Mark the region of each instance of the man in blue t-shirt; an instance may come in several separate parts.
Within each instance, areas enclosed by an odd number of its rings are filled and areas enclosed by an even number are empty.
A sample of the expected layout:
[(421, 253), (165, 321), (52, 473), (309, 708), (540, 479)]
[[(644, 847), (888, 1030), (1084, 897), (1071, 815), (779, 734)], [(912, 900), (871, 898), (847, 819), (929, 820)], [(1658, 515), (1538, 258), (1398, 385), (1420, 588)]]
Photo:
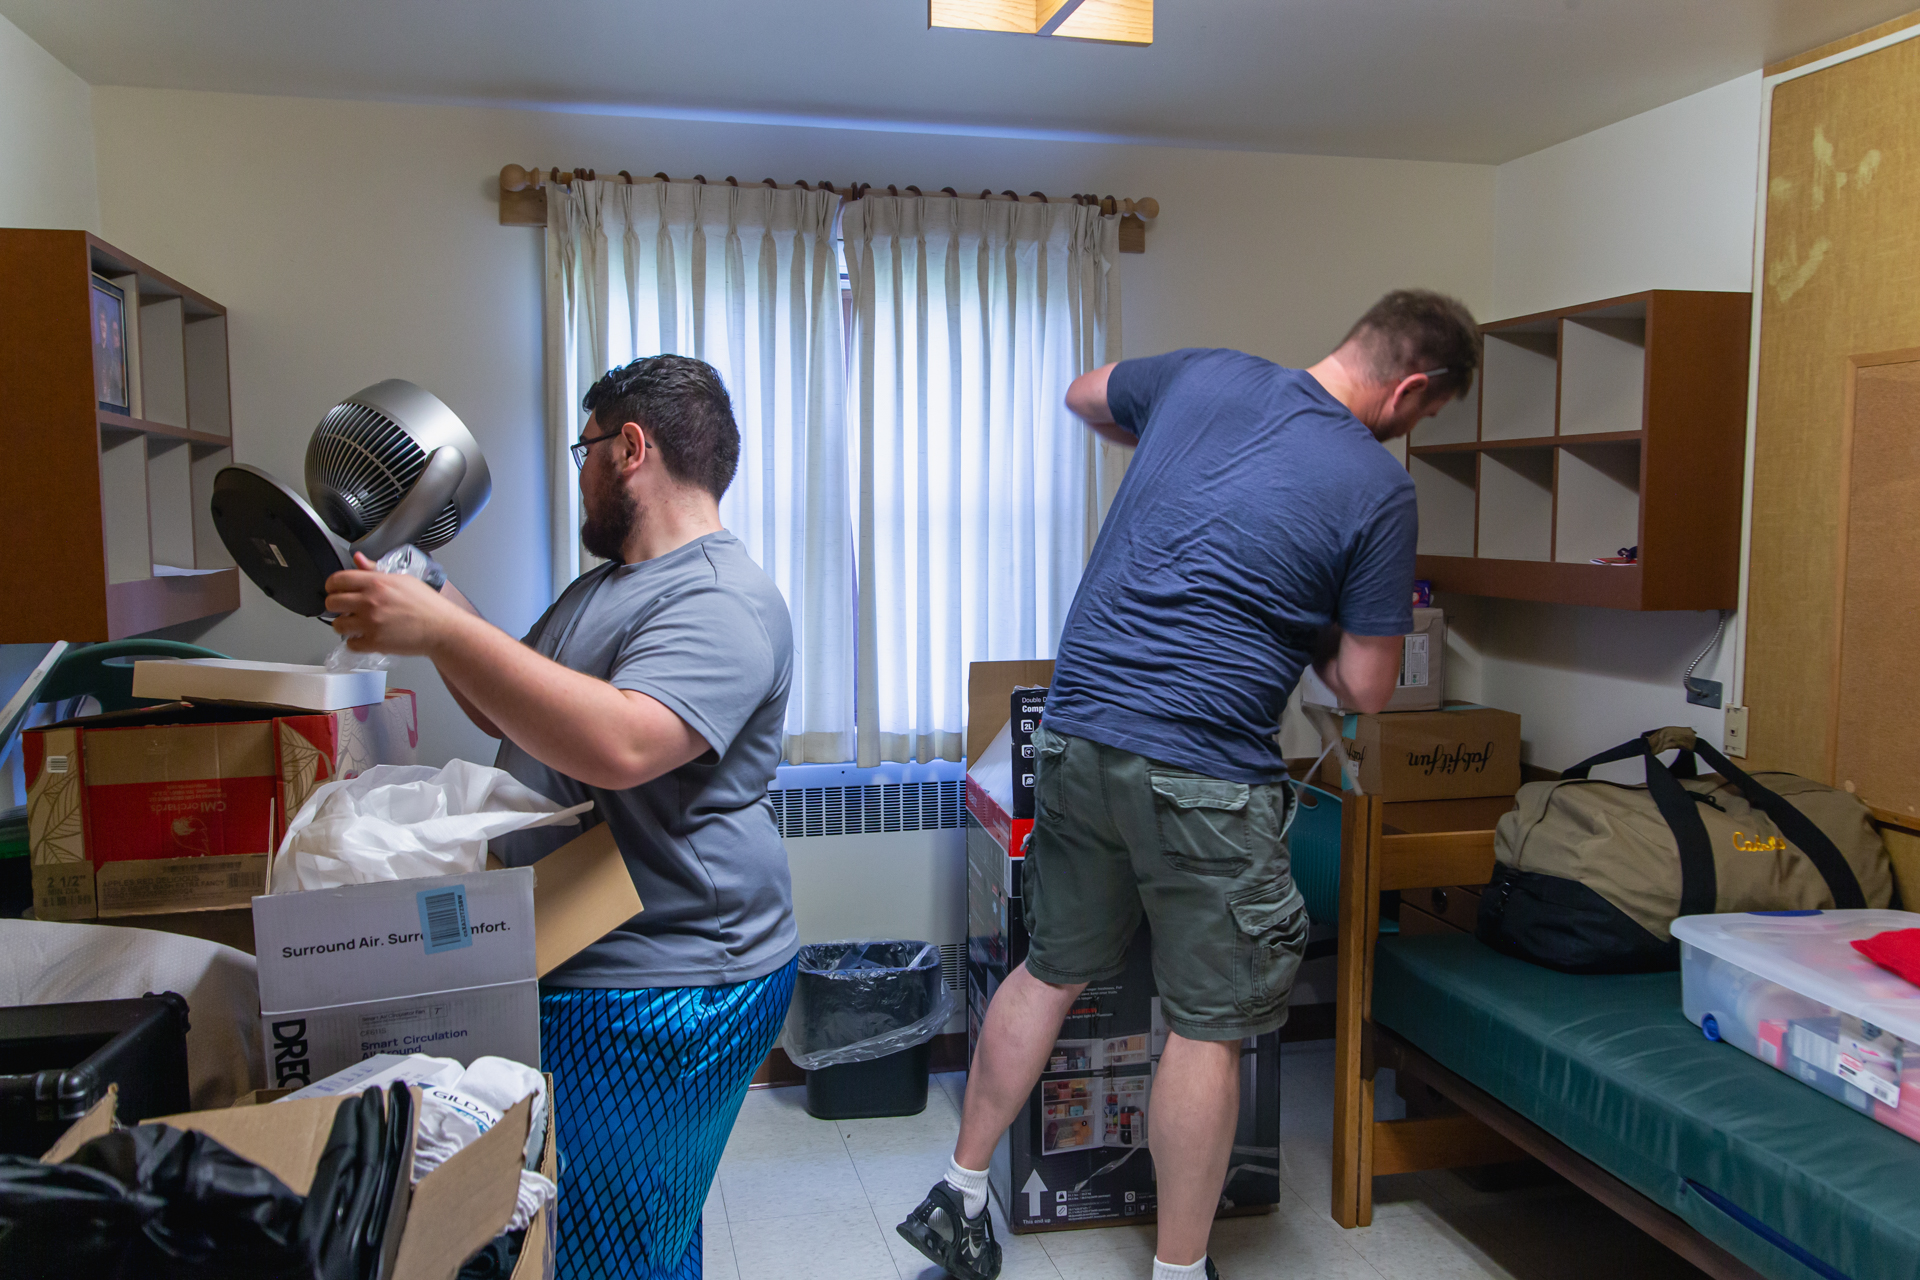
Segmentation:
[(1307, 914), (1290, 874), (1284, 831), (1291, 801), (1276, 733), (1283, 708), (1309, 662), (1346, 706), (1377, 712), (1393, 693), (1411, 610), (1417, 527), (1414, 487), (1405, 468), (1380, 446), (1469, 392), (1481, 356), (1476, 321), (1459, 301), (1427, 291), (1396, 291), (1377, 302), (1327, 358), (1299, 371), (1235, 351), (1192, 349), (1106, 366), (1075, 379), (1066, 405), (1105, 439), (1138, 447), (1101, 531), (1064, 628), (1037, 748), (1036, 819), (1022, 874), (1030, 954), (994, 995), (970, 1070), (961, 1134), (948, 1173), (899, 1231), (958, 1280), (993, 1280), (1001, 1260), (985, 1208), (987, 1167), (997, 1141), (1031, 1094), (1067, 1012), (1084, 987), (1117, 976), (1143, 913), (1152, 927), (1154, 977), (1169, 1034), (1148, 1117), (1159, 1201), (1155, 1280), (1214, 1278), (1205, 1245), (1227, 1171), (1239, 1109), (1241, 1040), (1279, 1028), (1307, 938)]

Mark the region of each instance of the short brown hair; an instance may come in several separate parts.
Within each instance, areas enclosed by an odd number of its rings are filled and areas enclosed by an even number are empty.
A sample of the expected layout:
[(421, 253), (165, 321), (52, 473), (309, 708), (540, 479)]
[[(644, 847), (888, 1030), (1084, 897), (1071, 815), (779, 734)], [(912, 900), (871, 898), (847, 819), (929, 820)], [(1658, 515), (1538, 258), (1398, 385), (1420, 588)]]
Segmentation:
[(1481, 359), (1482, 345), (1477, 323), (1469, 309), (1457, 299), (1434, 291), (1409, 289), (1392, 291), (1380, 299), (1355, 324), (1340, 345), (1357, 344), (1366, 354), (1369, 372), (1377, 382), (1394, 382), (1417, 373), (1445, 370), (1432, 378), (1432, 393), (1463, 399), (1470, 390)]
[(583, 408), (593, 414), (602, 431), (617, 431), (624, 422), (634, 422), (650, 431), (668, 473), (675, 481), (704, 489), (718, 501), (736, 474), (741, 440), (727, 391), (717, 371), (705, 362), (671, 353), (637, 359), (605, 374), (583, 397)]

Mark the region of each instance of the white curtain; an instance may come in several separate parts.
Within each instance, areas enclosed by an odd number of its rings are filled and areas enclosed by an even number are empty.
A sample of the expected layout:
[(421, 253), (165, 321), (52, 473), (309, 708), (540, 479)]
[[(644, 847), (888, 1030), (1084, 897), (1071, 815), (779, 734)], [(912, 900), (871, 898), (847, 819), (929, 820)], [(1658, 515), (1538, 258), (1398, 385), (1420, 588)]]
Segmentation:
[(721, 517), (785, 595), (794, 622), (795, 657), (785, 756), (791, 762), (841, 762), (854, 755), (854, 572), (845, 394), (844, 322), (834, 228), (840, 198), (828, 192), (716, 185), (578, 181), (548, 188), (545, 349), (555, 594), (583, 569), (576, 474), (565, 452), (585, 424), (580, 398), (602, 373), (639, 355), (674, 353), (700, 358), (717, 368), (728, 389), (742, 437), (739, 473), (721, 503)]
[(858, 765), (962, 756), (966, 669), (971, 661), (1050, 657), (1127, 451), (1105, 447), (1063, 405), (1071, 378), (1120, 356), (1117, 222), (1082, 204), (868, 196), (846, 206), (841, 223), (852, 304), (849, 365), (859, 578)]

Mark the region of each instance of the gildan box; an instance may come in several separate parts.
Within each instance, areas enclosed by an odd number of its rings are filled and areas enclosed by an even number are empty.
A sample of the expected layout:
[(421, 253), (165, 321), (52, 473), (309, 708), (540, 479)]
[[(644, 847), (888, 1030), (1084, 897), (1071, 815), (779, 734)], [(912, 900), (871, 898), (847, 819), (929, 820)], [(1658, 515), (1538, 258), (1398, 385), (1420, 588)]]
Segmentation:
[[(1438, 711), (1347, 715), (1342, 726), (1343, 744), (1364, 791), (1393, 802), (1512, 795), (1520, 785), (1519, 758), (1521, 719), (1517, 714), (1458, 701)], [(1330, 755), (1321, 767), (1320, 784), (1336, 791), (1344, 786), (1336, 760)]]
[(285, 830), (290, 814), (320, 782), (353, 776), (373, 763), (413, 763), (417, 734), (414, 694), (394, 689), (381, 704), (321, 714), (248, 706), (177, 703), (75, 720), (24, 734), (31, 872), (37, 919), (71, 920), (241, 908), (264, 886), (267, 858)]
[(378, 1053), (425, 1053), (466, 1062), (495, 1054), (534, 1066), (540, 1065), (538, 979), (641, 911), (641, 904), (609, 828), (602, 823), (530, 867), (364, 884), (254, 897), (253, 910), (267, 1076), (271, 1088), (301, 1087)]
[[(1384, 710), (1388, 713), (1440, 709), (1444, 702), (1444, 665), (1446, 642), (1444, 611), (1436, 608), (1415, 608), (1414, 613), (1414, 630), (1404, 637), (1401, 660), (1395, 691)], [(1349, 711), (1309, 666), (1301, 677), (1302, 700), (1310, 704)]]

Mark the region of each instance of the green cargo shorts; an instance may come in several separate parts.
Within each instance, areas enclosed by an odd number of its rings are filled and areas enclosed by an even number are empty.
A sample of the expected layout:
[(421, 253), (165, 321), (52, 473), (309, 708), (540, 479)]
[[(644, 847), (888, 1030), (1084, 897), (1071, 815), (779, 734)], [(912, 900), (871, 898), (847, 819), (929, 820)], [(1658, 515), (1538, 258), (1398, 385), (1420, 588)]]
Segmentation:
[(1293, 884), (1284, 830), (1293, 798), (1286, 782), (1257, 785), (1221, 780), (1048, 729), (1035, 731), (1036, 783), (1035, 823), (1022, 868), (1023, 912), (1031, 940), (1026, 966), (1036, 978), (1059, 985), (1099, 982), (1119, 975), (1143, 912), (1151, 927), (1153, 972), (1166, 1024), (1188, 1039), (1224, 1042), (1280, 1028), (1308, 936), (1304, 899)]

